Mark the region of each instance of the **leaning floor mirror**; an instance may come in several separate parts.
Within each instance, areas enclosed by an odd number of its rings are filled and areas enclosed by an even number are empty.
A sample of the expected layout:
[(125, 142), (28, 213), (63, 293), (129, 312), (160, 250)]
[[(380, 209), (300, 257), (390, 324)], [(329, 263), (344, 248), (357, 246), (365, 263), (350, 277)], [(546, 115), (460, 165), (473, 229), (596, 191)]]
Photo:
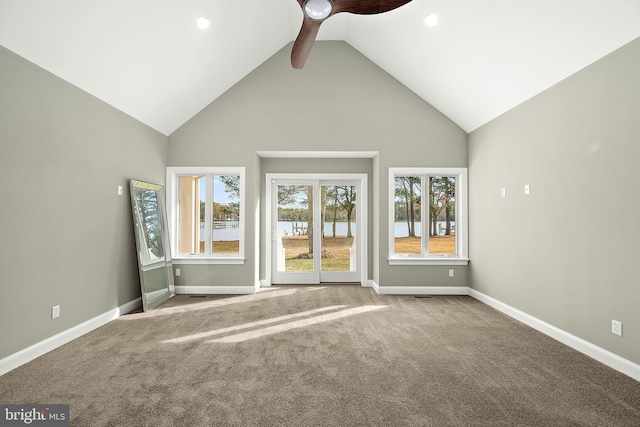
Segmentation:
[(144, 311), (151, 310), (175, 295), (175, 290), (165, 206), (164, 186), (136, 180), (130, 180), (130, 188), (135, 236), (141, 288), (142, 307)]

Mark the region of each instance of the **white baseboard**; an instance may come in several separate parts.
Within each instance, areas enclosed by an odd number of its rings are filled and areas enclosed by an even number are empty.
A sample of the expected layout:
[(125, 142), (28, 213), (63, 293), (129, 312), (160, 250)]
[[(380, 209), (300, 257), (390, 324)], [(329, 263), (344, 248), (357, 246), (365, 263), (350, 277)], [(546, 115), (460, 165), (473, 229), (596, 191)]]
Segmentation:
[(141, 297), (139, 297), (127, 303), (117, 308), (119, 312), (117, 317), (119, 317), (132, 311), (142, 306)]
[(473, 289), (469, 289), (469, 295), (474, 298), (517, 320), (574, 349), (640, 382), (640, 365), (634, 363), (617, 355), (545, 322), (517, 309)]
[(375, 283), (372, 286), (378, 294), (391, 295), (469, 295), (469, 287), (457, 287), (435, 286), (380, 286)]
[(114, 320), (122, 315), (127, 313), (141, 306), (141, 298), (137, 298), (119, 307), (113, 309), (44, 340), (0, 360), (0, 376), (75, 339)]
[(176, 294), (189, 294), (212, 295), (222, 294), (226, 295), (255, 294), (259, 288), (259, 282), (257, 286), (175, 286), (175, 290)]

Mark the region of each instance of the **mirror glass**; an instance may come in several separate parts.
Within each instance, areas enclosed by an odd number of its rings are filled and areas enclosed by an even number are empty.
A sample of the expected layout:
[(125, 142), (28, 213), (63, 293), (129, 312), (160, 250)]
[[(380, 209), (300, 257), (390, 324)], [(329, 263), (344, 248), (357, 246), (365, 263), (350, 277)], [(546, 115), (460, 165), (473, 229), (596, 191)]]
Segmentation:
[(168, 234), (168, 228), (165, 211), (164, 186), (136, 180), (130, 180), (130, 188), (140, 280), (143, 311), (147, 311), (157, 306), (175, 295), (175, 290)]

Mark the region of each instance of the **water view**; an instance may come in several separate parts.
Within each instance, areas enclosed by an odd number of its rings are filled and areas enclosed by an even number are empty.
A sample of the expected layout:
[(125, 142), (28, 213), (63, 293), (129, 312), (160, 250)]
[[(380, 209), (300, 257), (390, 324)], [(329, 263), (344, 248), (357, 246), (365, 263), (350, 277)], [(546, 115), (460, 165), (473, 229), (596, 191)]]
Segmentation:
[[(282, 236), (298, 234), (296, 230), (304, 230), (307, 226), (307, 222), (295, 221), (279, 221), (277, 229), (279, 235)], [(394, 237), (408, 237), (408, 227), (406, 222), (401, 221), (395, 223), (395, 228)], [(336, 236), (347, 236), (347, 221), (336, 222)], [(325, 222), (324, 231), (324, 236), (332, 236), (333, 222)], [(446, 225), (445, 221), (438, 221), (437, 226), (438, 234), (444, 234), (444, 230)], [(421, 236), (421, 224), (416, 221), (415, 228), (416, 236)], [(352, 232), (355, 236), (356, 228), (356, 222), (351, 222)], [(452, 222), (452, 226), (456, 223)]]
[[(237, 221), (225, 221), (218, 224), (213, 230), (213, 241), (230, 241), (239, 239), (239, 230)], [(308, 224), (307, 222), (299, 221), (278, 221), (277, 231), (279, 236), (288, 236), (304, 234)], [(407, 222), (395, 222), (395, 237), (408, 237), (408, 231)], [(347, 221), (336, 222), (336, 236), (347, 236)], [(325, 222), (324, 229), (324, 236), (333, 236), (333, 222)], [(445, 221), (439, 221), (436, 226), (440, 234), (444, 234)], [(418, 221), (415, 225), (416, 236), (421, 236), (421, 225)], [(352, 234), (356, 235), (356, 222), (351, 223)], [(200, 230), (200, 240), (204, 242), (204, 225)]]

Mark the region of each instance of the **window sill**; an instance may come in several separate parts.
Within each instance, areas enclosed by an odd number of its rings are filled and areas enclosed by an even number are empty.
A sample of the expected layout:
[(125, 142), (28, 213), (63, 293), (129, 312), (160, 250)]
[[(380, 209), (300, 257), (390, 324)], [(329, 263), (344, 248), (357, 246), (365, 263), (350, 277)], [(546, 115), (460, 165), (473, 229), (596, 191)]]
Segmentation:
[(172, 259), (172, 264), (177, 265), (211, 265), (215, 264), (222, 265), (239, 265), (244, 264), (246, 258), (230, 257), (226, 257), (222, 256), (218, 257), (203, 257), (177, 256)]
[(387, 258), (390, 265), (455, 265), (468, 265), (469, 261), (469, 258), (447, 257), (443, 257), (439, 258), (433, 257), (428, 258), (426, 257), (409, 257), (411, 256), (401, 257), (396, 256)]

